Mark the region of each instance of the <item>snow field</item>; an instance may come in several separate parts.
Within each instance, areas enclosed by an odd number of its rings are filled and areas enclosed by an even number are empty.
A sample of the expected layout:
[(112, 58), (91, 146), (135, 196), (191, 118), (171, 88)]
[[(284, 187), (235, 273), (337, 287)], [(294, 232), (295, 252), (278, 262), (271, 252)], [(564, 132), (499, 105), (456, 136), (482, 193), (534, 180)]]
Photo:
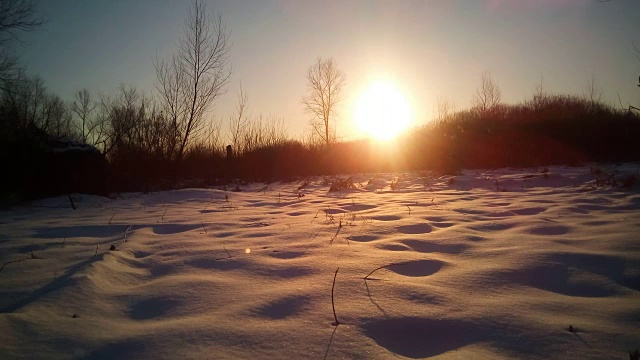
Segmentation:
[[(423, 173), (352, 175), (357, 188), (332, 193), (322, 178), (312, 179), (301, 189), (302, 182), (245, 185), (240, 193), (215, 189), (191, 189), (145, 194), (123, 194), (120, 200), (75, 194), (77, 210), (72, 212), (65, 197), (47, 199), (0, 212), (0, 263), (6, 263), (0, 274), (0, 358), (306, 358), (331, 359), (442, 358), (623, 359), (640, 344), (640, 200), (637, 188), (598, 187), (589, 168), (550, 167), (546, 173), (536, 169), (467, 170), (458, 176), (433, 177)], [(339, 326), (333, 326), (331, 295), (333, 276), (338, 267), (334, 297)], [(614, 167), (620, 173), (635, 173), (636, 165)]]

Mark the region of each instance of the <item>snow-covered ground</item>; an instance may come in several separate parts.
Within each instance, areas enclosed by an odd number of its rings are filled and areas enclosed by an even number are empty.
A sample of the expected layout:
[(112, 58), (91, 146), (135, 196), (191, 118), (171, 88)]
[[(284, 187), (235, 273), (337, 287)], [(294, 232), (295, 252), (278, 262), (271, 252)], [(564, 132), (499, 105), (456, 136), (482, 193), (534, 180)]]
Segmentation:
[[(640, 186), (625, 188), (597, 183), (590, 167), (552, 167), (544, 169), (467, 170), (462, 175), (435, 178), (423, 173), (353, 175), (356, 188), (329, 193), (329, 184), (321, 177), (297, 182), (240, 186), (241, 193), (214, 189), (192, 189), (144, 194), (122, 194), (121, 200), (74, 194), (76, 210), (71, 210), (67, 197), (42, 200), (0, 212), (0, 312), (0, 358), (150, 358), (327, 359), (448, 358), (471, 359), (525, 358), (584, 359), (629, 359), (628, 351), (640, 347)], [(602, 168), (618, 171), (617, 179), (639, 172), (636, 163)], [(339, 326), (335, 327), (332, 309), (332, 287)]]

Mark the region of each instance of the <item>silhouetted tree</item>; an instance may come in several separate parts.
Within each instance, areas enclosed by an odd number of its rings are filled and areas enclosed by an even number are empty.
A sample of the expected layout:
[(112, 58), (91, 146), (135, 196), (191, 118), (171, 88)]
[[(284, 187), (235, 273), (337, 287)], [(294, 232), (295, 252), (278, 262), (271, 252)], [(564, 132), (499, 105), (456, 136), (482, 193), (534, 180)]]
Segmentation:
[(237, 152), (240, 150), (243, 137), (246, 130), (249, 125), (249, 119), (247, 114), (248, 108), (248, 96), (241, 88), (237, 96), (238, 100), (235, 113), (229, 117), (229, 140), (231, 143), (233, 151)]
[[(640, 108), (633, 106), (629, 105), (629, 111), (633, 110), (638, 111), (640, 111)], [(640, 49), (638, 49), (634, 44), (634, 48), (639, 55), (637, 55), (638, 60), (640, 60)], [(639, 75), (638, 84), (637, 86), (640, 87), (640, 77)]]
[(501, 99), (501, 91), (497, 85), (493, 81), (491, 75), (487, 70), (482, 74), (480, 87), (477, 89), (476, 94), (473, 100), (473, 107), (482, 114), (486, 114), (496, 109), (500, 105)]
[(135, 88), (127, 88), (122, 86), (118, 95), (114, 97), (104, 96), (101, 101), (100, 109), (102, 118), (99, 124), (100, 139), (97, 144), (102, 153), (107, 156), (110, 156), (112, 152), (118, 150), (120, 146), (130, 141), (134, 129), (144, 121), (146, 115), (147, 101)]
[(596, 75), (592, 75), (591, 79), (587, 81), (587, 82), (583, 90), (583, 97), (587, 100), (594, 106), (602, 101), (602, 96), (603, 92), (601, 88), (597, 83), (595, 76)]
[(238, 101), (235, 114), (229, 117), (229, 134), (228, 139), (231, 143), (235, 156), (240, 156), (263, 147), (272, 147), (285, 141), (287, 137), (283, 119), (272, 117), (265, 120), (261, 114), (257, 118), (253, 118), (248, 114), (248, 95), (241, 89), (238, 95)]
[(335, 122), (334, 117), (338, 103), (342, 100), (342, 92), (345, 82), (345, 75), (337, 66), (332, 58), (326, 59), (318, 58), (316, 63), (307, 69), (307, 93), (302, 100), (306, 111), (312, 115), (311, 124), (313, 130), (313, 134), (318, 136), (327, 146), (335, 140)]
[(42, 19), (36, 16), (33, 4), (30, 0), (0, 0), (0, 89), (5, 89), (8, 82), (12, 81), (17, 79), (20, 73), (20, 68), (17, 63), (15, 56), (12, 54), (11, 47), (15, 41), (20, 42), (20, 36), (22, 32), (27, 32), (33, 30), (42, 24)]
[(224, 88), (230, 78), (231, 70), (228, 64), (228, 57), (231, 45), (229, 41), (229, 34), (220, 16), (213, 16), (208, 13), (204, 2), (196, 0), (187, 19), (184, 36), (179, 43), (177, 52), (170, 61), (154, 61), (158, 81), (157, 86), (163, 106), (164, 113), (171, 123), (178, 140), (175, 149), (175, 156), (178, 162), (182, 159), (191, 138), (205, 126), (205, 115), (217, 98), (224, 93)]
[(56, 95), (48, 92), (41, 78), (37, 77), (29, 78), (24, 76), (20, 76), (7, 83), (0, 99), (0, 115), (3, 125), (3, 131), (7, 136), (37, 129), (48, 135), (56, 137), (68, 136), (75, 137), (70, 114), (63, 101)]
[(221, 156), (224, 149), (223, 139), (221, 129), (221, 121), (210, 121), (205, 127), (203, 136), (201, 136), (202, 140), (202, 145), (209, 154), (215, 154)]
[[(635, 106), (630, 106), (630, 109), (637, 110), (635, 111), (640, 111), (640, 108), (634, 107)], [(639, 79), (638, 87), (640, 87), (640, 76)]]
[(100, 124), (93, 116), (97, 105), (92, 99), (90, 93), (85, 89), (76, 92), (74, 101), (71, 104), (70, 109), (78, 118), (78, 123), (76, 127), (79, 132), (80, 140), (84, 143), (91, 142), (92, 145), (96, 145), (93, 141), (94, 133)]
[(443, 122), (450, 118), (456, 111), (455, 104), (450, 99), (442, 97), (438, 97), (436, 103), (434, 120), (437, 122)]

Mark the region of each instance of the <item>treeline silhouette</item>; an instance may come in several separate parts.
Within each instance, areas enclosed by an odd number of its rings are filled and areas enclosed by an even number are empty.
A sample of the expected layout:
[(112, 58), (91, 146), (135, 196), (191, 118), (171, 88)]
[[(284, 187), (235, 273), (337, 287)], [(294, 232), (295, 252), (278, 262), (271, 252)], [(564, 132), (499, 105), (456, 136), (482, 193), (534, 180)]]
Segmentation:
[[(40, 79), (23, 77), (4, 88), (0, 95), (0, 154), (4, 171), (2, 197), (22, 199), (75, 192), (106, 194), (125, 191), (151, 191), (182, 187), (221, 185), (234, 181), (285, 181), (307, 176), (346, 173), (415, 170), (419, 169), (454, 174), (465, 168), (523, 167), (592, 162), (615, 162), (640, 160), (640, 119), (637, 113), (615, 108), (600, 101), (578, 96), (538, 94), (517, 105), (496, 104), (440, 114), (433, 120), (410, 130), (391, 143), (383, 146), (374, 141), (364, 140), (333, 143), (329, 146), (289, 138), (280, 119), (249, 118), (243, 111), (229, 118), (229, 135), (223, 135), (219, 125), (202, 128), (180, 161), (176, 160), (177, 134), (172, 124), (149, 98), (132, 88), (121, 88), (115, 96), (102, 96), (94, 101), (86, 90), (77, 93), (74, 102), (67, 103), (48, 91)], [(232, 142), (232, 154), (227, 154), (224, 146)]]
[(560, 164), (576, 165), (587, 162), (613, 162), (632, 161), (640, 159), (640, 147), (637, 142), (640, 129), (640, 116), (632, 111), (617, 109), (600, 101), (596, 101), (573, 95), (552, 95), (538, 94), (531, 99), (516, 105), (498, 105), (485, 112), (473, 109), (456, 112), (407, 136), (408, 147), (404, 156), (412, 168), (426, 167), (455, 172), (461, 168), (525, 167)]

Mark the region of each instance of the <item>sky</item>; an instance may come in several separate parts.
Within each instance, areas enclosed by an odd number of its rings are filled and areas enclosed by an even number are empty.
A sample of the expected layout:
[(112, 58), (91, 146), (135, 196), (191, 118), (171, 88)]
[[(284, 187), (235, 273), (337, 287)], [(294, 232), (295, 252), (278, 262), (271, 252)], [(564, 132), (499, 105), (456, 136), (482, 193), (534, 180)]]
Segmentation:
[[(592, 0), (529, 0), (355, 1), (241, 0), (223, 1), (211, 0), (207, 2), (208, 10), (219, 13), (230, 31), (232, 76), (223, 96), (218, 98), (209, 116), (212, 120), (221, 121), (224, 129), (235, 108), (240, 87), (248, 95), (250, 111), (255, 116), (282, 118), (290, 136), (299, 138), (309, 130), (309, 117), (300, 101), (306, 90), (305, 71), (319, 58), (333, 58), (346, 75), (345, 97), (339, 109), (338, 134), (341, 138), (357, 137), (352, 117), (357, 99), (378, 81), (390, 82), (411, 106), (413, 122), (420, 123), (430, 119), (438, 98), (448, 99), (459, 109), (469, 107), (483, 72), (488, 71), (501, 90), (504, 103), (518, 103), (530, 97), (541, 80), (546, 92), (582, 95), (587, 82), (594, 78), (603, 92), (603, 100), (616, 105), (640, 104), (640, 92), (637, 88), (640, 64), (634, 45), (640, 49), (640, 0), (614, 0), (607, 2)], [(37, 9), (47, 22), (39, 29), (27, 35), (19, 53), (28, 73), (42, 77), (48, 89), (69, 101), (75, 92), (85, 88), (95, 95), (115, 93), (120, 85), (133, 86), (148, 94), (153, 94), (156, 79), (153, 58), (170, 58), (182, 33), (191, 2), (174, 0), (35, 0)]]

